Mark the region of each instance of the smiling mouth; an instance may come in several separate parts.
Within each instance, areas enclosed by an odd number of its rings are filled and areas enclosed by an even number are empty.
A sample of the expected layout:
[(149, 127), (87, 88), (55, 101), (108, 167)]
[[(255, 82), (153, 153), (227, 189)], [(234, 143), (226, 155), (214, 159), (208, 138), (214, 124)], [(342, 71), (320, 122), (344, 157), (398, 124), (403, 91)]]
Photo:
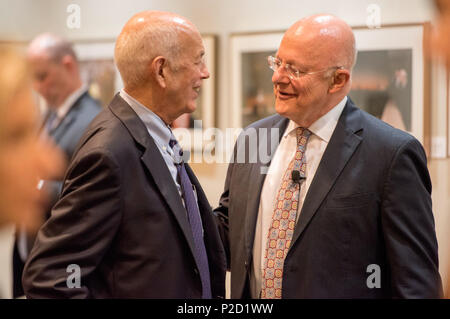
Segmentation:
[(286, 99), (295, 97), (296, 95), (291, 93), (287, 93), (282, 91), (278, 91), (278, 97), (282, 99)]

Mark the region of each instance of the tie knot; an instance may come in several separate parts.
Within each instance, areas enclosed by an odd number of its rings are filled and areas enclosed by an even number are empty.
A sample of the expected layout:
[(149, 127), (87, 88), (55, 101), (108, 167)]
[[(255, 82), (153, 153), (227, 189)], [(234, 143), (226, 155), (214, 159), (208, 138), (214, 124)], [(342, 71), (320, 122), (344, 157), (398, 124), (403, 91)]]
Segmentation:
[(55, 123), (58, 117), (57, 116), (57, 112), (50, 109), (49, 114), (45, 123), (45, 128), (46, 126), (47, 131), (51, 131), (52, 130)]
[(307, 128), (299, 127), (296, 130), (297, 141), (298, 145), (306, 145), (307, 142), (311, 134), (311, 133)]
[(177, 140), (175, 139), (170, 139), (169, 142), (169, 146), (173, 149), (176, 144), (178, 144)]
[(169, 141), (169, 145), (173, 151), (174, 162), (177, 164), (179, 164), (184, 161), (183, 157), (184, 153), (181, 147), (178, 143), (176, 139), (170, 139)]

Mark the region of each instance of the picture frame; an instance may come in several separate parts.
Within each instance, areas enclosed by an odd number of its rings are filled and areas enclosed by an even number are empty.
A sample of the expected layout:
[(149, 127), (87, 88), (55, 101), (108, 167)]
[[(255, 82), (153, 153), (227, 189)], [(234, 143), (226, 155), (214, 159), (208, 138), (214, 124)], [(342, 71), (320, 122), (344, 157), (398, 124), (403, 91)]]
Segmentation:
[(123, 88), (123, 83), (121, 79), (120, 74), (114, 62), (114, 56), (115, 40), (98, 40), (94, 41), (75, 42), (73, 46), (78, 58), (80, 67), (80, 72), (83, 82), (87, 84), (89, 92), (94, 99), (98, 100), (103, 107), (107, 106), (113, 98), (115, 94)]
[[(379, 28), (371, 28), (359, 26), (353, 27), (358, 54), (363, 57), (357, 60), (353, 75), (357, 77), (354, 83), (363, 87), (368, 83), (363, 83), (358, 80), (358, 61), (369, 61), (375, 65), (372, 61), (376, 58), (382, 62), (391, 56), (393, 62), (402, 61), (407, 58), (409, 62), (408, 68), (401, 68), (394, 79), (401, 85), (406, 83), (407, 92), (402, 92), (403, 97), (406, 96), (406, 104), (401, 111), (406, 112), (405, 124), (402, 128), (417, 138), (423, 145), (428, 155), (431, 153), (431, 128), (430, 102), (431, 98), (430, 69), (430, 64), (424, 56), (423, 47), (428, 40), (430, 29), (429, 23), (416, 23), (414, 24), (384, 25)], [(230, 38), (231, 56), (231, 88), (232, 110), (233, 114), (231, 122), (234, 127), (242, 128), (254, 121), (271, 114), (272, 109), (252, 118), (246, 118), (246, 113), (250, 107), (267, 104), (269, 94), (273, 95), (271, 78), (272, 72), (267, 65), (267, 61), (262, 59), (271, 52), (275, 53), (283, 37), (284, 31), (232, 34)], [(262, 69), (261, 74), (252, 70), (247, 72), (258, 74), (254, 76), (245, 75), (245, 63), (255, 64), (249, 57), (259, 55), (261, 65), (255, 66), (257, 70)], [(400, 114), (393, 107), (393, 102), (391, 101), (387, 114)], [(385, 90), (391, 80), (391, 76), (380, 74), (385, 77), (384, 82)], [(267, 86), (249, 85), (242, 81), (259, 83), (264, 82)], [(362, 98), (356, 98), (355, 104), (364, 109), (365, 103), (360, 104)], [(349, 97), (356, 96), (353, 86)], [(379, 88), (380, 96), (388, 92)], [(388, 72), (393, 71), (387, 67), (384, 71)], [(381, 68), (376, 64), (376, 71)], [(385, 95), (378, 98), (387, 99)], [(261, 68), (265, 65), (265, 69)]]
[(359, 107), (380, 118), (393, 126), (406, 131), (416, 137), (422, 144), (428, 156), (431, 156), (431, 68), (429, 60), (425, 57), (423, 48), (428, 42), (430, 27), (429, 23), (384, 25), (379, 28), (353, 27), (358, 53), (358, 57), (353, 72), (352, 88), (349, 95), (355, 103)]
[[(84, 81), (87, 82), (90, 89), (93, 93), (94, 97), (102, 101), (111, 100), (113, 95), (119, 91), (123, 86), (120, 75), (114, 63), (114, 54), (115, 40), (96, 40), (98, 41), (74, 42), (74, 49), (80, 62), (80, 72)], [(210, 79), (204, 80), (199, 99), (200, 118), (203, 122), (203, 128), (215, 127), (215, 88), (216, 58), (216, 35), (204, 34), (202, 37), (205, 49), (205, 56), (207, 67), (210, 73)], [(106, 77), (101, 75), (107, 75), (114, 77), (113, 84), (114, 94), (109, 93), (111, 90), (104, 87), (112, 84), (101, 80)], [(108, 94), (106, 98), (101, 93), (106, 91)]]
[(272, 72), (269, 68), (267, 61), (267, 56), (276, 52), (283, 36), (284, 31), (275, 31), (271, 32), (232, 34), (230, 40), (231, 56), (231, 96), (232, 112), (231, 125), (235, 128), (242, 128), (255, 121), (271, 114), (275, 113), (274, 104), (273, 88), (271, 80)]

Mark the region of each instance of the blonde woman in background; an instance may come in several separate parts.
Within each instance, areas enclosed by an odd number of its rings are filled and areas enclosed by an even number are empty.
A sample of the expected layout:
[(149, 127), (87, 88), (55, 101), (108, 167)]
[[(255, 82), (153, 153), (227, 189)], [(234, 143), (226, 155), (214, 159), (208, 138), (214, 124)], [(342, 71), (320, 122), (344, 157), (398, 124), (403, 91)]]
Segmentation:
[(39, 225), (39, 221), (42, 217), (42, 208), (47, 196), (39, 191), (37, 186), (41, 179), (50, 179), (54, 176), (60, 175), (65, 165), (62, 155), (48, 142), (38, 138), (38, 118), (37, 109), (33, 103), (30, 83), (26, 63), (11, 46), (0, 45), (0, 227), (13, 223), (23, 225), (24, 229), (33, 230)]

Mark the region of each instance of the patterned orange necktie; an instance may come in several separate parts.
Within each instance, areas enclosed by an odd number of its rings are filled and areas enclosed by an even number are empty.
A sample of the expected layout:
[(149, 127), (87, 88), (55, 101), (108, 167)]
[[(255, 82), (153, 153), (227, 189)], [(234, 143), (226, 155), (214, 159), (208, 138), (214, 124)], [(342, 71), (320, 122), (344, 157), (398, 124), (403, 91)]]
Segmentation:
[(262, 285), (261, 298), (268, 299), (281, 299), (282, 293), (282, 282), (284, 261), (288, 251), (292, 238), (295, 226), (298, 207), (300, 188), (299, 181), (292, 181), (292, 173), (295, 169), (300, 172), (300, 177), (305, 177), (306, 167), (306, 160), (305, 155), (306, 145), (311, 134), (310, 131), (304, 128), (299, 127), (296, 129), (297, 143), (297, 149), (294, 157), (291, 161), (283, 177), (281, 185), (278, 191), (272, 219), (272, 223), (269, 229), (262, 276)]

